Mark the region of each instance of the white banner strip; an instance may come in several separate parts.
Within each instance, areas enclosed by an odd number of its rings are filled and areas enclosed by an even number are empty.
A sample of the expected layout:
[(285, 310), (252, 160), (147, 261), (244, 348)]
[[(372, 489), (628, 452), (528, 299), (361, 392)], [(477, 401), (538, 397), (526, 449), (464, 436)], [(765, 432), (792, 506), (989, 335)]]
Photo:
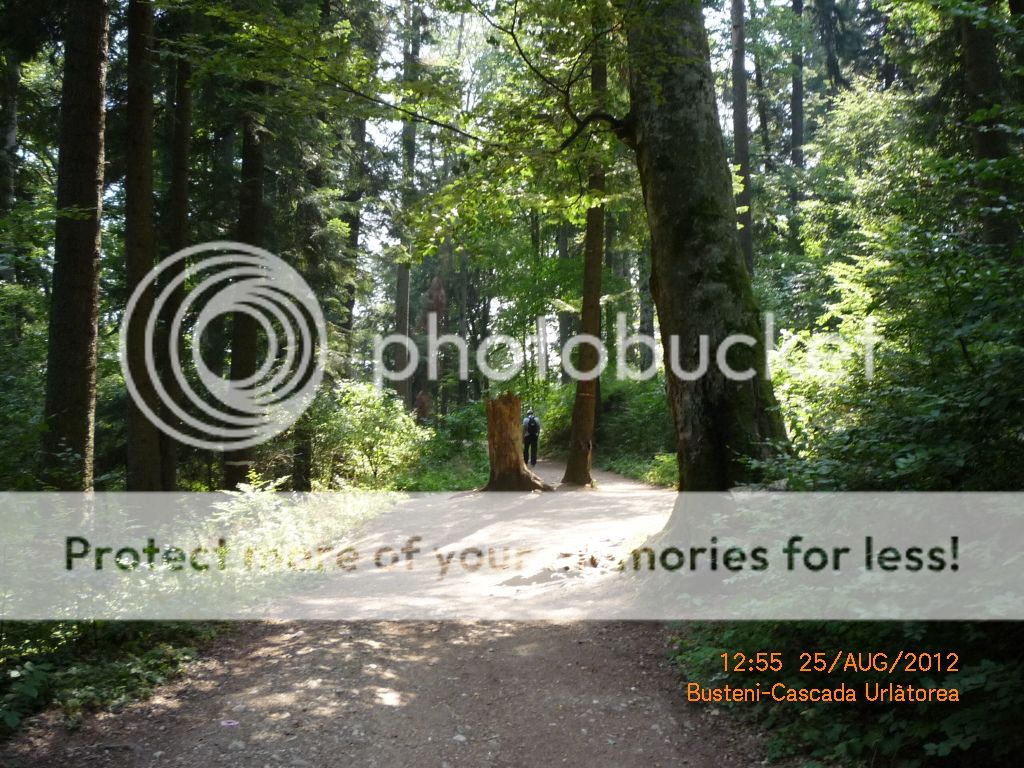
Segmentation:
[(213, 494), (0, 494), (0, 619), (483, 619), (566, 620), (921, 619), (925, 620), (1024, 619), (1024, 573), (1019, 545), (1024, 539), (1024, 494), (684, 494), (630, 489), (522, 494), (449, 493)]

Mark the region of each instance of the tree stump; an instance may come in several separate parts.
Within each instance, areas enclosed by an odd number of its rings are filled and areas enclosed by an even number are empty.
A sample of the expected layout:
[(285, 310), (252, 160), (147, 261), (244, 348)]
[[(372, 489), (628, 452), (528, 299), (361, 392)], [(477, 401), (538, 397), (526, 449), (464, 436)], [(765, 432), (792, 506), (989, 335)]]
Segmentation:
[(490, 466), (490, 478), (483, 491), (514, 491), (553, 490), (553, 488), (528, 469), (523, 460), (522, 451), (522, 436), (521, 401), (517, 396), (507, 393), (498, 398), (486, 401), (488, 432), (488, 450)]

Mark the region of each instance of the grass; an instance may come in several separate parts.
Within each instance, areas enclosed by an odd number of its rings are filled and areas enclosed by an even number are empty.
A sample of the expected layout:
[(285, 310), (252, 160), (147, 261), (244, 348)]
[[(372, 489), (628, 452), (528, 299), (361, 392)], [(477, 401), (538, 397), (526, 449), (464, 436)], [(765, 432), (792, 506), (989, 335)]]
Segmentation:
[(678, 482), (678, 468), (676, 455), (669, 453), (656, 454), (652, 457), (632, 455), (609, 457), (601, 454), (600, 446), (596, 446), (594, 454), (594, 465), (601, 469), (612, 472), (653, 485), (668, 487), (675, 487)]

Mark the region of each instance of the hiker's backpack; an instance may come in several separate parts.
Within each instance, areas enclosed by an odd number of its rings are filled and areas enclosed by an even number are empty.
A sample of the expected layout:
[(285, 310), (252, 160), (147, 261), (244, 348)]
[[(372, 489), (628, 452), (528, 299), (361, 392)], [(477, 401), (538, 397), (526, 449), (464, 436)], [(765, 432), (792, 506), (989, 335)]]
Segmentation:
[(539, 423), (535, 416), (530, 416), (527, 421), (527, 434), (530, 436), (535, 436), (539, 434), (539, 430), (540, 428)]

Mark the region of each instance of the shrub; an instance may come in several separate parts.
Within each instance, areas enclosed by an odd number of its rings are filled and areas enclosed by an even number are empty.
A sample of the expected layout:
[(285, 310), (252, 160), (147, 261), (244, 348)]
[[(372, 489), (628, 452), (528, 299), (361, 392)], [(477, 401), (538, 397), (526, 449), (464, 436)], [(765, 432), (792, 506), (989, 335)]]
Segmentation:
[(315, 487), (324, 488), (357, 487), (371, 489), (381, 489), (393, 487), (400, 473), (411, 465), (430, 436), (429, 430), (417, 424), (393, 392), (376, 388), (371, 384), (345, 382), (332, 389), (325, 389), (315, 403), (310, 416), (310, 423), (314, 425), (313, 448), (313, 475)]

